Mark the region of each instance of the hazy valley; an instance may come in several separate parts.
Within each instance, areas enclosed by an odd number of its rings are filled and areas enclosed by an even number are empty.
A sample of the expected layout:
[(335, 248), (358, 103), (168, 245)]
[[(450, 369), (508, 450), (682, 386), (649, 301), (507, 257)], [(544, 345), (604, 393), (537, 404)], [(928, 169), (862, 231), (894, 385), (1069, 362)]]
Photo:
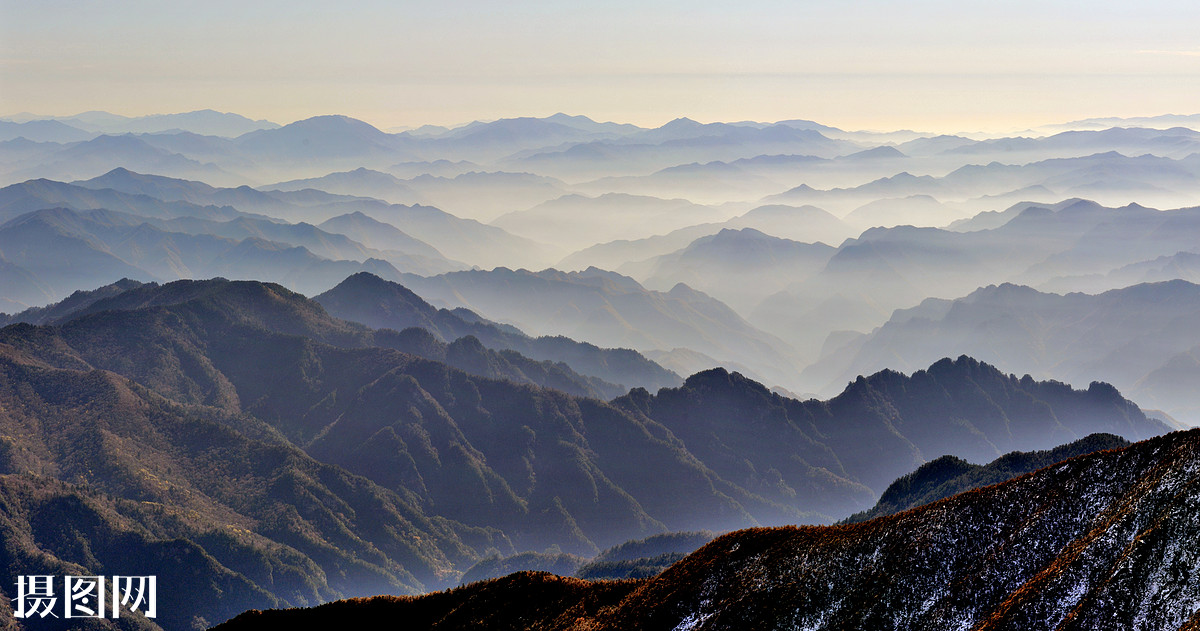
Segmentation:
[[(1200, 121), (1195, 117), (1083, 120), (1010, 135), (846, 131), (811, 121), (702, 123), (682, 117), (654, 129), (560, 114), (388, 132), (348, 116), (321, 116), (283, 124), (209, 111), (134, 118), (104, 113), (0, 118), (0, 593), (0, 615), (8, 616), (18, 575), (158, 574), (160, 616), (98, 622), (95, 628), (206, 629), (248, 610), (305, 607), (356, 596), (396, 595), (302, 611), (361, 622), (407, 615), (431, 628), (845, 628), (1188, 628), (1197, 624), (1196, 432), (1170, 433), (1200, 424)], [(267, 624), (269, 613), (238, 618), (228, 628)], [(28, 619), (15, 628), (70, 628)]]

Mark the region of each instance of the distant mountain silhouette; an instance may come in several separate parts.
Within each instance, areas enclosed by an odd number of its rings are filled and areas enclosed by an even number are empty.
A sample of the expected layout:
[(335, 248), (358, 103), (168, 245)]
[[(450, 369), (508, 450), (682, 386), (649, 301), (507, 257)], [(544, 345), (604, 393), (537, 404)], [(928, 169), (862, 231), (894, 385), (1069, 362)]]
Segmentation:
[(940, 154), (956, 148), (975, 144), (977, 141), (962, 136), (943, 134), (909, 140), (897, 146), (898, 150), (907, 155), (915, 156)]
[(571, 187), (557, 179), (529, 173), (495, 172), (473, 170), (450, 176), (424, 174), (413, 177), (405, 182), (431, 204), (458, 216), (483, 221), (491, 221), (499, 216), (518, 209), (526, 209), (563, 196)]
[[(103, 210), (77, 211), (66, 208), (53, 208), (26, 213), (0, 225), (0, 250), (21, 271), (3, 271), (4, 275), (27, 273), (48, 291), (49, 300), (62, 298), (77, 288), (110, 283), (121, 278), (164, 281), (197, 276), (257, 277), (269, 279), (309, 293), (318, 293), (356, 271), (370, 271), (394, 279), (401, 273), (391, 264), (374, 256), (387, 256), (415, 271), (433, 271), (455, 266), (423, 258), (369, 250), (341, 235), (326, 233), (307, 224), (289, 225), (242, 217), (225, 223), (184, 217), (166, 220)], [(314, 254), (309, 247), (329, 257)]]
[(149, 281), (155, 278), (150, 272), (118, 256), (105, 241), (123, 240), (139, 223), (135, 217), (104, 211), (77, 212), (64, 208), (52, 208), (22, 215), (0, 225), (0, 250), (8, 260), (30, 274), (56, 298), (65, 296), (78, 287), (95, 286), (128, 277)]
[(264, 120), (253, 120), (234, 113), (223, 113), (208, 109), (184, 113), (151, 115), (138, 117), (130, 117), (99, 111), (87, 112), (73, 116), (55, 117), (36, 117), (37, 120), (55, 121), (91, 132), (109, 134), (134, 133), (158, 133), (182, 131), (204, 135), (232, 137), (260, 129), (278, 128), (277, 124)]
[(485, 123), (479, 122), (457, 128), (422, 142), (424, 150), (442, 155), (475, 161), (494, 161), (525, 150), (555, 147), (563, 144), (621, 137), (629, 133), (626, 128), (615, 126), (603, 127), (586, 118), (576, 119), (561, 117), (539, 118), (521, 117), (502, 119)]
[(733, 228), (752, 228), (773, 236), (805, 243), (815, 243), (820, 242), (836, 247), (847, 238), (854, 236), (855, 230), (824, 210), (813, 206), (766, 205), (757, 207), (736, 218), (729, 220), (726, 224)]
[(1111, 117), (1091, 118), (1054, 125), (1045, 126), (1049, 129), (1076, 130), (1099, 129), (1106, 129), (1114, 127), (1135, 127), (1161, 129), (1183, 126), (1194, 129), (1200, 125), (1200, 115), (1165, 115), (1141, 117)]
[(688, 119), (676, 119), (656, 129), (642, 131), (614, 140), (596, 140), (563, 148), (517, 153), (505, 161), (520, 168), (563, 178), (579, 174), (614, 175), (636, 172), (650, 172), (692, 162), (731, 161), (765, 155), (794, 154), (831, 158), (861, 150), (861, 146), (847, 141), (831, 139), (814, 130), (804, 130), (784, 125), (757, 127), (723, 123), (701, 124)]
[(249, 132), (235, 138), (235, 146), (240, 153), (267, 166), (275, 173), (282, 167), (380, 167), (416, 157), (410, 143), (399, 137), (385, 133), (363, 121), (340, 115), (315, 116), (277, 128)]
[(460, 160), (450, 160), (442, 158), (435, 160), (426, 160), (402, 162), (389, 166), (385, 171), (402, 179), (408, 179), (423, 175), (430, 175), (438, 177), (453, 177), (465, 173), (482, 170), (481, 166), (472, 162)]
[(1200, 283), (1200, 253), (1182, 251), (1175, 254), (1160, 256), (1150, 260), (1128, 264), (1103, 274), (1098, 273), (1067, 275), (1053, 278), (1037, 285), (1039, 290), (1055, 293), (1068, 293), (1071, 289), (1085, 293), (1101, 293), (1111, 290), (1149, 282), (1164, 282), (1172, 280), (1183, 280), (1193, 283)]
[(600, 269), (613, 270), (625, 264), (639, 262), (676, 251), (685, 247), (696, 239), (714, 234), (723, 229), (724, 223), (709, 223), (695, 225), (673, 231), (666, 234), (638, 239), (619, 239), (586, 247), (564, 258), (554, 265), (555, 269), (566, 271), (582, 271), (592, 266)]
[(629, 349), (604, 349), (564, 337), (529, 337), (512, 327), (495, 324), (465, 310), (436, 309), (403, 286), (366, 273), (361, 273), (350, 277), (329, 291), (314, 297), (331, 315), (365, 324), (374, 328), (389, 328), (401, 331), (413, 327), (423, 328), (445, 344), (465, 336), (473, 336), (490, 348), (514, 350), (533, 359), (565, 363), (582, 373), (625, 386), (622, 391), (611, 395), (623, 394), (628, 387), (638, 386), (653, 389), (680, 384), (680, 378)]
[(759, 173), (749, 165), (740, 164), (744, 159), (730, 162), (691, 163), (664, 168), (647, 175), (611, 176), (575, 185), (575, 189), (589, 194), (620, 193), (647, 196), (684, 198), (701, 203), (718, 203), (732, 199), (757, 199), (785, 187), (778, 179)]
[(55, 289), (46, 285), (28, 270), (5, 259), (0, 252), (0, 311), (12, 313), (23, 311), (31, 305), (45, 304), (55, 299), (57, 293)]
[(706, 293), (747, 314), (765, 298), (823, 269), (836, 249), (828, 245), (802, 243), (774, 237), (751, 228), (737, 230), (726, 228), (716, 234), (698, 239), (681, 250), (644, 261), (623, 265), (617, 270), (639, 279), (647, 287), (666, 290), (680, 282)]
[(683, 199), (664, 200), (659, 198), (609, 193), (594, 198), (575, 194), (563, 196), (530, 209), (512, 212), (495, 219), (491, 224), (531, 239), (576, 249), (621, 238), (639, 238), (667, 232), (694, 224), (714, 222), (726, 218), (727, 214), (714, 208), (698, 205)]
[(1094, 152), (1112, 150), (1131, 155), (1141, 155), (1147, 153), (1168, 157), (1185, 157), (1200, 150), (1200, 131), (1179, 127), (1163, 130), (1149, 128), (1123, 127), (1113, 127), (1102, 130), (1071, 130), (1041, 138), (1018, 137), (987, 140), (950, 150), (955, 153), (992, 155), (1010, 152), (1056, 152), (1060, 158), (1073, 155), (1087, 155)]
[(864, 204), (884, 198), (901, 198), (919, 195), (940, 198), (946, 198), (949, 186), (940, 179), (928, 175), (916, 176), (905, 171), (891, 176), (882, 178), (851, 188), (837, 188), (826, 190), (815, 189), (806, 183), (778, 194), (767, 197), (763, 200), (769, 203), (795, 205), (814, 205), (831, 210), (837, 214), (844, 215)]
[(160, 218), (191, 217), (219, 220), (233, 219), (245, 215), (232, 207), (172, 200), (165, 201), (137, 191), (125, 192), (108, 188), (95, 189), (79, 184), (70, 184), (52, 180), (38, 179), (27, 181), (0, 189), (0, 218), (9, 219), (25, 213), (60, 206), (80, 211), (102, 209)]
[(897, 225), (944, 226), (965, 218), (964, 213), (955, 211), (942, 204), (935, 198), (927, 195), (914, 195), (900, 198), (887, 198), (875, 200), (857, 208), (849, 213), (842, 219), (845, 223), (864, 229), (872, 227), (892, 227)]
[(751, 326), (725, 304), (680, 283), (667, 292), (649, 291), (627, 276), (592, 268), (579, 272), (565, 273), (552, 270), (537, 272), (499, 268), (489, 272), (479, 271), (454, 272), (429, 278), (406, 276), (400, 281), (431, 303), (465, 307), (498, 321), (515, 324), (531, 335), (563, 335), (600, 346), (632, 348), (641, 351), (689, 348), (721, 360), (745, 364), (773, 382), (786, 385), (798, 371), (788, 344)]
[(35, 142), (67, 143), (84, 141), (92, 138), (94, 134), (55, 120), (36, 120), (19, 123), (0, 120), (0, 141), (5, 141), (22, 138)]
[(578, 115), (570, 115), (560, 112), (546, 118), (547, 121), (582, 130), (596, 133), (629, 134), (639, 131), (643, 128), (631, 124), (607, 122), (598, 122), (586, 116)]
[(431, 258), (441, 258), (441, 253), (424, 242), (410, 236), (394, 226), (374, 219), (360, 212), (356, 212), (332, 218), (321, 223), (319, 227), (336, 233), (345, 235), (375, 249), (410, 253)]
[(170, 176), (204, 180), (226, 185), (237, 185), (245, 182), (245, 178), (227, 171), (211, 163), (203, 163), (180, 154), (153, 146), (137, 136), (127, 135), (101, 135), (85, 141), (67, 144), (33, 164), (22, 165), (10, 173), (10, 178), (18, 180), (45, 178), (69, 181), (94, 177), (118, 167), (125, 167), (140, 172), (152, 172)]
[[(32, 209), (48, 200), (78, 208), (125, 208), (132, 203), (124, 195), (113, 201), (113, 194), (103, 189), (148, 196), (134, 212), (161, 215), (165, 211), (143, 207), (165, 204), (176, 214), (200, 214), (196, 209), (169, 202), (184, 201), (199, 205), (221, 205), (225, 219), (241, 215), (234, 208), (294, 221), (327, 222), (348, 215), (356, 219), (355, 223), (343, 219), (322, 226), (340, 225), (347, 236), (380, 250), (398, 252), (414, 259), (411, 270), (434, 274), (437, 268), (456, 269), (462, 266), (446, 260), (438, 250), (445, 248), (451, 258), (463, 257), (476, 264), (513, 259), (546, 260), (548, 247), (507, 233), (501, 229), (458, 217), (433, 207), (396, 205), (373, 199), (340, 195), (309, 189), (293, 191), (260, 191), (247, 187), (215, 188), (199, 182), (134, 173), (125, 169), (116, 169), (103, 176), (70, 185), (46, 181), (35, 182), (54, 193), (39, 192), (37, 201), (16, 206), (23, 209)], [(12, 196), (33, 186), (35, 181), (0, 189), (0, 212), (6, 207), (5, 192)], [(58, 189), (71, 186), (95, 189), (94, 193), (63, 192)], [(353, 224), (361, 223), (364, 214), (374, 218), (367, 229)], [(348, 174), (354, 180), (368, 176), (361, 172)], [(374, 239), (367, 237), (377, 229), (384, 231)], [(395, 237), (397, 231), (408, 233), (410, 237)], [(396, 225), (382, 226), (385, 221)]]
[(943, 203), (951, 203), (963, 212), (995, 211), (996, 207), (991, 198), (1010, 195), (1019, 190), (1040, 187), (1050, 192), (1057, 199), (1069, 197), (1085, 197), (1118, 206), (1134, 201), (1144, 204), (1171, 207), (1188, 204), (1195, 198), (1200, 163), (1189, 152), (1175, 158), (1139, 151), (1127, 156), (1101, 144), (1096, 149), (1067, 157), (1043, 159), (1018, 164), (995, 162), (961, 165), (941, 177), (901, 172), (863, 184), (825, 188), (815, 187), (806, 181), (792, 189), (764, 198), (765, 202), (791, 204), (814, 204), (842, 216), (863, 205), (885, 198), (901, 198), (925, 194)]
[(850, 161), (879, 160), (889, 160), (902, 159), (907, 157), (903, 152), (896, 148), (891, 146), (880, 146), (839, 157), (841, 160)]
[[(976, 229), (970, 224), (957, 225), (954, 230), (910, 227), (875, 228), (842, 243), (822, 271), (763, 301), (748, 318), (754, 325), (788, 340), (806, 355), (822, 347), (829, 331), (848, 330), (867, 332), (883, 324), (894, 310), (912, 308), (928, 297), (954, 299), (988, 285), (1010, 282), (1033, 286), (1051, 282), (1058, 291), (1081, 291), (1097, 285), (1090, 275), (1195, 250), (1195, 240), (1200, 234), (1200, 209), (1189, 208), (1161, 211), (1133, 204), (1115, 209), (1086, 200), (1070, 199), (1054, 205), (1023, 203), (986, 220), (991, 226), (1009, 216), (999, 227)], [(818, 390), (834, 378), (833, 387), (839, 386), (841, 378), (827, 376), (818, 383), (805, 377), (802, 389)], [(834, 352), (833, 346), (821, 354)]]
[(917, 368), (945, 353), (964, 352), (1009, 371), (1044, 377), (1051, 373), (1070, 382), (1107, 381), (1119, 387), (1148, 408), (1159, 408), (1185, 420), (1199, 418), (1200, 400), (1189, 390), (1166, 376), (1173, 371), (1158, 371), (1196, 355), (1200, 339), (1192, 324), (1200, 314), (1200, 286), (1177, 280), (1159, 283), (1141, 284), (1096, 295), (1075, 293), (1064, 296), (1009, 284), (985, 287), (955, 301), (928, 299), (916, 308), (897, 311), (885, 325), (870, 334), (834, 351), (810, 369), (811, 374), (835, 375), (829, 380), (832, 388), (857, 374), (869, 373), (885, 365), (905, 369)]
[[(316, 254), (327, 258), (360, 260), (373, 257), (386, 259), (406, 271), (420, 273), (438, 273), (466, 267), (444, 257), (430, 245), (403, 234), (396, 228), (367, 218), (358, 211), (349, 215), (371, 224), (366, 228), (347, 222), (326, 221), (323, 225), (338, 226), (332, 235), (305, 223), (287, 224), (264, 215), (218, 225), (203, 221), (178, 221), (162, 227), (194, 234), (209, 234), (239, 239), (252, 236), (303, 246)], [(248, 187), (230, 188), (215, 188), (199, 182), (136, 173), (123, 169), (116, 169), (102, 176), (74, 184), (103, 192), (107, 189), (148, 196), (165, 201), (184, 201), (196, 204), (219, 204), (286, 217), (307, 212), (311, 209), (303, 192), (293, 194), (265, 193)], [(315, 202), (338, 205), (337, 197)], [(108, 201), (102, 198), (97, 203)]]
[(261, 213), (287, 219), (295, 206), (287, 200), (261, 192), (247, 186), (232, 188), (213, 187), (204, 182), (136, 172), (119, 167), (109, 172), (91, 179), (73, 182), (72, 185), (100, 191), (107, 189), (123, 193), (146, 196), (166, 202), (182, 201), (202, 206), (232, 207), (245, 213)]
[(311, 188), (337, 194), (374, 197), (392, 203), (421, 203), (425, 201), (417, 192), (393, 175), (360, 167), (352, 171), (333, 173), (317, 178), (308, 178), (276, 183), (259, 187), (261, 190), (296, 191)]
[(335, 210), (340, 209), (346, 212), (332, 215), (330, 220), (360, 212), (379, 222), (386, 223), (417, 239), (429, 244), (450, 259), (487, 267), (491, 267), (513, 261), (534, 266), (554, 258), (558, 248), (515, 235), (495, 226), (487, 225), (471, 219), (464, 219), (430, 206), (387, 205), (379, 202), (362, 204), (347, 204), (329, 207)]
[(585, 269), (592, 266), (604, 269), (616, 269), (626, 264), (636, 263), (681, 250), (697, 239), (716, 234), (722, 230), (751, 228), (772, 236), (807, 243), (821, 242), (835, 246), (856, 233), (852, 228), (822, 209), (812, 206), (767, 205), (757, 207), (739, 216), (721, 223), (697, 224), (662, 235), (633, 240), (617, 240), (588, 247), (563, 259), (554, 267), (568, 271)]

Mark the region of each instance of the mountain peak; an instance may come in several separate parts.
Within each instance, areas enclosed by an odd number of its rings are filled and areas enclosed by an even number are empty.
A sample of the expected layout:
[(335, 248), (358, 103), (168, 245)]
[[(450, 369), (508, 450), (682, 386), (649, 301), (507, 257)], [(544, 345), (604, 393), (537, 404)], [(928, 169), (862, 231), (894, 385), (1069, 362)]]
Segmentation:
[(705, 301), (712, 301), (711, 297), (703, 292), (697, 290), (682, 282), (678, 282), (669, 290), (668, 295), (674, 298), (688, 302)]
[(897, 159), (909, 157), (898, 149), (892, 146), (880, 146), (847, 155), (841, 158), (845, 160), (863, 160), (886, 159)]
[(967, 301), (1025, 299), (1041, 296), (1042, 292), (1028, 286), (1006, 282), (996, 285), (989, 285), (976, 290), (963, 299)]
[(368, 123), (348, 116), (335, 114), (319, 115), (296, 121), (285, 126), (290, 127), (295, 126), (299, 127), (325, 125), (350, 125), (357, 126), (362, 125), (376, 129)]
[(679, 129), (693, 129), (704, 125), (692, 119), (685, 117), (680, 117), (669, 122), (660, 127), (660, 129), (668, 130)]
[(748, 228), (724, 228), (713, 237), (714, 240), (749, 241), (774, 240), (783, 240), (773, 236), (754, 228), (746, 227)]
[(570, 115), (560, 112), (546, 118), (545, 120), (561, 123), (588, 124), (589, 125), (598, 124), (595, 120), (583, 115)]

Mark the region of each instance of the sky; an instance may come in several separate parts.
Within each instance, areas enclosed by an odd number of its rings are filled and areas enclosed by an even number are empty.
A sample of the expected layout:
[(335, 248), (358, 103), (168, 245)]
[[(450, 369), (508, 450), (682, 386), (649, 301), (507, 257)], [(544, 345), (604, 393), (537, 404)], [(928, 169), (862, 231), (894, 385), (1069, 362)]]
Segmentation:
[(809, 119), (847, 129), (916, 129), (926, 131), (1003, 131), (1092, 117), (1199, 113), (1200, 101), (1200, 4), (1193, 1), (917, 0), (902, 3), (873, 0), (611, 1), (607, 2), (442, 0), (278, 1), (0, 0), (0, 116), (26, 112), (59, 116), (99, 109), (129, 116), (212, 109), (285, 123), (319, 114), (344, 113), (385, 129), (563, 112), (653, 127), (683, 115), (704, 122), (719, 121)]

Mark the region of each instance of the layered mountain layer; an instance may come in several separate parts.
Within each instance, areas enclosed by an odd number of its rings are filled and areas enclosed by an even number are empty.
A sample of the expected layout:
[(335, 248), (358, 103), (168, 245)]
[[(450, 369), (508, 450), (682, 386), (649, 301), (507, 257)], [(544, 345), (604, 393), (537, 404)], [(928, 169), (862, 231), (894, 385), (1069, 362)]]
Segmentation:
[[(1081, 392), (1060, 384), (1006, 376), (969, 358), (943, 361), (910, 377), (886, 371), (860, 380), (830, 402), (791, 400), (723, 368), (694, 375), (677, 388), (636, 389), (610, 402), (553, 389), (552, 369), (569, 376), (569, 368), (490, 349), (471, 336), (444, 344), (425, 329), (377, 330), (329, 316), (319, 304), (274, 284), (220, 280), (110, 286), (27, 315), (43, 325), (20, 323), (0, 330), (2, 469), (13, 538), (2, 569), (8, 585), (29, 571), (115, 573), (162, 565), (163, 576), (192, 571), (171, 598), (197, 604), (163, 626), (186, 629), (194, 616), (226, 617), (239, 608), (307, 605), (338, 597), (390, 592), (415, 593), (448, 585), (491, 550), (506, 554), (548, 548), (589, 557), (605, 547), (663, 532), (822, 522), (868, 507), (885, 483), (959, 442), (961, 453), (987, 460), (1007, 450), (1046, 447), (1099, 430), (1141, 438), (1165, 430), (1103, 383)], [(172, 564), (183, 552), (153, 552), (170, 541), (202, 561)], [(422, 333), (426, 345), (403, 352), (405, 342)], [(412, 354), (423, 349), (445, 352), (445, 360)]]
[(424, 629), (462, 629), (478, 619), (497, 629), (811, 629), (874, 628), (1053, 629), (1192, 629), (1200, 620), (1200, 584), (1193, 570), (1200, 527), (1200, 433), (1193, 431), (1152, 439), (1126, 448), (1077, 457), (1019, 478), (894, 515), (850, 526), (746, 530), (723, 536), (651, 580), (590, 584), (543, 574), (520, 574), (416, 599), (337, 603), (313, 610), (247, 613), (220, 628), (233, 630), (303, 618), (310, 624), (369, 624), (391, 616), (420, 621)]

